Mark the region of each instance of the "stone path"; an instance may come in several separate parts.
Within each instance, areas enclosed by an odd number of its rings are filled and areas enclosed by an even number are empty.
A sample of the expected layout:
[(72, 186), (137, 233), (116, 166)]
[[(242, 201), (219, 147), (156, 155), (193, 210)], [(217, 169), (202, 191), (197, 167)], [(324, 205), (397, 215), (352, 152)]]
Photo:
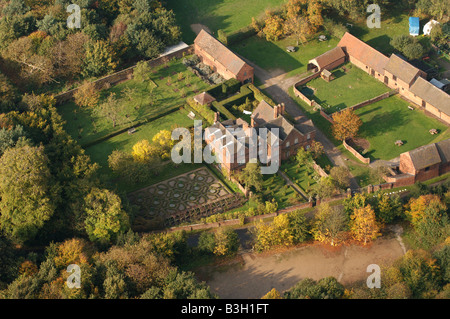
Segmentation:
[(298, 184), (293, 183), (290, 179), (286, 174), (279, 170), (278, 173), (286, 182), (286, 184), (290, 186), (299, 194), (306, 200), (308, 200), (307, 194), (304, 193), (297, 185)]

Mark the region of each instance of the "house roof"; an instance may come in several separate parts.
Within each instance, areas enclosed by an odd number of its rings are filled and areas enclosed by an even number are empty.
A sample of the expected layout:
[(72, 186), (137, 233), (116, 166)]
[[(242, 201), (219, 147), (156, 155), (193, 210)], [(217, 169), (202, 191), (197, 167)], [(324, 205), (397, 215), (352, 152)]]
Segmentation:
[[(283, 116), (279, 116), (278, 118), (271, 121), (265, 124), (264, 127), (268, 128), (269, 130), (273, 128), (278, 128), (279, 130), (279, 137), (281, 141), (285, 140), (289, 135), (292, 131), (298, 131), (295, 127), (286, 120)], [(297, 132), (302, 135), (304, 135), (300, 132)]]
[(256, 123), (260, 125), (266, 122), (268, 122), (274, 119), (274, 111), (273, 107), (263, 100), (262, 100), (253, 112), (251, 116), (251, 118), (253, 118)]
[(419, 76), (410, 89), (410, 91), (425, 101), (438, 109), (442, 112), (450, 116), (450, 96), (444, 91), (436, 87), (432, 84)]
[(435, 164), (441, 163), (441, 158), (437, 149), (436, 144), (430, 144), (428, 145), (422, 146), (413, 150), (408, 152), (411, 159), (413, 165), (416, 170), (420, 170)]
[(420, 71), (420, 70), (398, 56), (394, 54), (392, 54), (385, 68), (385, 70), (394, 75), (398, 78), (407, 83), (410, 84)]
[(450, 139), (447, 139), (436, 143), (436, 146), (440, 155), (441, 159), (443, 163), (449, 163), (450, 161)]
[(240, 71), (246, 64), (245, 62), (230, 50), (223, 44), (203, 29), (202, 29), (196, 38), (194, 42), (197, 45), (215, 59), (219, 63), (223, 65), (226, 69), (230, 71), (236, 76)]
[(203, 92), (193, 97), (194, 100), (198, 103), (202, 105), (205, 105), (211, 103), (216, 100), (216, 99), (209, 94), (205, 92)]
[(384, 75), (384, 67), (388, 64), (389, 58), (349, 33), (347, 31), (338, 43), (338, 47), (343, 48), (348, 55), (353, 57), (370, 67), (379, 73)]
[(345, 53), (342, 48), (338, 46), (324, 53), (309, 61), (309, 63), (311, 63), (315, 64), (321, 69), (322, 69), (334, 62), (340, 59), (345, 57)]

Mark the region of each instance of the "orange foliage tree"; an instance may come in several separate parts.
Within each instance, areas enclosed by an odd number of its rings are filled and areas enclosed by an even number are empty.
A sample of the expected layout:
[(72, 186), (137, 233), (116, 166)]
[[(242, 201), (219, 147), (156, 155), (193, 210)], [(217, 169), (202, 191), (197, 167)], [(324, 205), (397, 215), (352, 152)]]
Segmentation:
[(347, 139), (352, 138), (356, 136), (362, 124), (361, 119), (355, 114), (353, 110), (347, 108), (340, 112), (336, 112), (333, 116), (333, 120), (334, 122), (332, 128), (334, 137), (339, 140), (343, 141)]

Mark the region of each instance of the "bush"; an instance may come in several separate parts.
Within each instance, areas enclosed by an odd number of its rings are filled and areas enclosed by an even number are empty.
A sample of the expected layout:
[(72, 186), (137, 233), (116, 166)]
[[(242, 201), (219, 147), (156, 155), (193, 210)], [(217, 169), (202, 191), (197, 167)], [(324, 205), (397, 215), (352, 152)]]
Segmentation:
[(213, 73), (213, 70), (207, 65), (201, 62), (196, 66), (201, 75), (207, 76)]
[(196, 54), (192, 55), (193, 56), (183, 58), (182, 62), (185, 66), (189, 66), (192, 67), (200, 63), (201, 62), (199, 57)]

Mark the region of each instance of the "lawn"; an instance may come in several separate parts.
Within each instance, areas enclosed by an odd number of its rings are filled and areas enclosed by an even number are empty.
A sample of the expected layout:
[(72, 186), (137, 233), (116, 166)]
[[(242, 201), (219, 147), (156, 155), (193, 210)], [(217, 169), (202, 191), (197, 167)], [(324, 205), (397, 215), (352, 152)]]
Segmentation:
[(192, 24), (201, 24), (206, 25), (216, 36), (220, 28), (228, 34), (251, 24), (252, 17), (257, 18), (264, 13), (266, 9), (276, 8), (287, 1), (285, 0), (248, 0), (244, 1), (236, 0), (173, 0), (167, 2), (167, 7), (173, 10), (176, 17), (177, 23), (181, 28), (183, 41), (187, 43), (192, 43), (196, 36), (191, 27)]
[(310, 189), (317, 181), (313, 178), (314, 174), (313, 170), (309, 170), (304, 166), (302, 167), (294, 160), (284, 162), (286, 163), (282, 163), (281, 170), (286, 173), (291, 180), (295, 183), (306, 193), (308, 193)]
[[(112, 87), (101, 92), (101, 98), (99, 103), (105, 102), (106, 97), (115, 92), (117, 98), (119, 98), (122, 105), (122, 114), (125, 115), (126, 121), (114, 127), (108, 119), (99, 115), (92, 109), (84, 109), (79, 107), (72, 101), (58, 107), (59, 111), (66, 123), (65, 127), (66, 131), (82, 145), (84, 145), (115, 132), (133, 125), (148, 118), (151, 118), (175, 109), (184, 104), (187, 97), (195, 95), (194, 89), (201, 91), (209, 86), (185, 68), (180, 59), (168, 63), (168, 67), (160, 66), (154, 69), (151, 77), (153, 81), (145, 82), (140, 82), (136, 80), (129, 80)], [(184, 78), (181, 82), (177, 80), (178, 73), (182, 73)], [(186, 97), (181, 96), (181, 88), (185, 91)], [(124, 94), (128, 89), (131, 93), (129, 97)], [(171, 85), (167, 85), (169, 76), (171, 80)]]
[[(330, 37), (325, 41), (312, 40), (303, 45), (297, 46), (294, 38), (290, 37), (274, 42), (267, 41), (263, 38), (254, 36), (238, 44), (231, 46), (232, 50), (250, 60), (267, 71), (274, 71), (279, 74), (284, 73), (288, 73), (288, 77), (306, 72), (307, 70), (308, 61), (325, 52), (335, 47), (338, 43), (339, 39)], [(295, 52), (290, 53), (286, 51), (286, 47), (294, 45), (299, 49)]]
[(327, 82), (320, 77), (312, 80), (306, 84), (307, 90), (311, 93), (303, 92), (307, 97), (314, 100), (319, 104), (323, 106), (326, 113), (331, 114), (337, 111), (375, 97), (389, 91), (389, 88), (382, 83), (368, 75), (363, 71), (349, 63), (348, 63), (332, 71), (332, 75), (336, 78), (330, 82)]
[(264, 180), (262, 193), (264, 197), (269, 198), (274, 198), (278, 203), (278, 208), (283, 208), (294, 205), (294, 199), (298, 202), (305, 201), (292, 187), (288, 186), (282, 177), (277, 174), (272, 175), (263, 175)]
[[(408, 110), (409, 103), (395, 95), (386, 99), (357, 110), (356, 113), (361, 119), (363, 123), (359, 133), (359, 136), (370, 141), (370, 146), (363, 156), (368, 156), (372, 159), (379, 159), (390, 160), (400, 155), (400, 154), (424, 145), (439, 141), (450, 137), (450, 131), (447, 126), (436, 120), (427, 116), (421, 110)], [(440, 133), (436, 136), (430, 134), (429, 130), (435, 128)], [(399, 147), (394, 144), (398, 140), (402, 140), (405, 144)]]

